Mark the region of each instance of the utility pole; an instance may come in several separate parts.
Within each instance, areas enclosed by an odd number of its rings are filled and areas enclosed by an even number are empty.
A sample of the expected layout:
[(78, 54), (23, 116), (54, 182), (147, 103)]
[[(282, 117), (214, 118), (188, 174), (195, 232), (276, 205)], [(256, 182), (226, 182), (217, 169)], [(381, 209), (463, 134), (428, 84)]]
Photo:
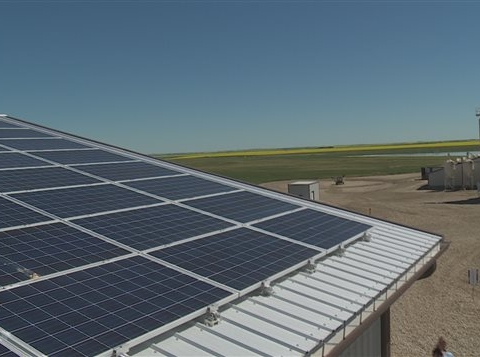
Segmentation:
[(480, 107), (477, 107), (476, 110), (476, 117), (478, 118), (479, 124), (479, 142), (480, 140)]

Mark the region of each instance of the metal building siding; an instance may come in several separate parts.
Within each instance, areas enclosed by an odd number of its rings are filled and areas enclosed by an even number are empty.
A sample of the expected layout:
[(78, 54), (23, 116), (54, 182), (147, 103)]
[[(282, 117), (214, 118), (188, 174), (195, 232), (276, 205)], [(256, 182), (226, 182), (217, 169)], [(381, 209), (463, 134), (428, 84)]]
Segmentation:
[(341, 357), (381, 357), (381, 320), (379, 317), (369, 328), (364, 331), (362, 335), (357, 338), (345, 351), (338, 356)]

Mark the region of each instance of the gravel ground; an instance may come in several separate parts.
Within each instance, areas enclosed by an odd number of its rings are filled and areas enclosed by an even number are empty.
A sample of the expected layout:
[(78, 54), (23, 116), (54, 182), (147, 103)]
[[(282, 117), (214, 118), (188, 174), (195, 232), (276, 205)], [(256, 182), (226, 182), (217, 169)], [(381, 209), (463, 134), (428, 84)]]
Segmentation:
[[(421, 180), (419, 174), (403, 174), (399, 175), (352, 178), (345, 178), (345, 185), (335, 186), (332, 181), (320, 180), (320, 201), (361, 213), (388, 220), (442, 235), (451, 243), (449, 249), (439, 258), (436, 271), (431, 277), (418, 281), (398, 300), (391, 307), (391, 345), (392, 357), (419, 356), (431, 356), (431, 351), (439, 336), (444, 336), (448, 344), (448, 349), (457, 357), (480, 357), (480, 285), (473, 291), (467, 280), (467, 272), (469, 268), (480, 268), (480, 198), (477, 191), (460, 190), (451, 192), (424, 190), (426, 182)], [(263, 186), (286, 193), (288, 181), (263, 184)]]

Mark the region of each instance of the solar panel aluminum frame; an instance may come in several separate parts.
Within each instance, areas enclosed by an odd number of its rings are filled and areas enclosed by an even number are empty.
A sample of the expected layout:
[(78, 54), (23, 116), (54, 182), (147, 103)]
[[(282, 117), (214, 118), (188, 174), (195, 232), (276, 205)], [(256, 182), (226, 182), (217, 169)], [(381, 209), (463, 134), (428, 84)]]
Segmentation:
[[(308, 207), (318, 211), (352, 220), (352, 214), (347, 215), (344, 211), (330, 207), (319, 207), (318, 203), (314, 203), (294, 197), (278, 195), (279, 193), (255, 187), (255, 186), (236, 181), (229, 180), (228, 184), (257, 194), (298, 205), (299, 201), (303, 207)], [(154, 159), (147, 156), (115, 148), (98, 142), (94, 142), (97, 147), (102, 148), (114, 153), (130, 156), (155, 165), (171, 169), (175, 171), (190, 174), (220, 183), (225, 185), (224, 178), (184, 167), (164, 162), (160, 166), (157, 159)], [(66, 133), (61, 133), (64, 138), (72, 139), (88, 146), (91, 146), (91, 141), (76, 137)], [(361, 238), (363, 234), (359, 234), (343, 242), (342, 245), (347, 245)], [(322, 256), (338, 249), (339, 247), (335, 246), (315, 257), (318, 259)], [(43, 127), (43, 131), (58, 136), (58, 132)], [(37, 129), (37, 126), (18, 120), (33, 129)], [(199, 212), (216, 217), (216, 216), (200, 210)], [(109, 182), (111, 180), (101, 179), (105, 182)], [(272, 235), (270, 232), (262, 231), (263, 232)], [(72, 171), (77, 171), (74, 167)], [(193, 207), (184, 207), (191, 209)], [(91, 176), (97, 178), (93, 175)]]
[[(117, 154), (130, 157), (134, 160), (139, 160), (145, 162), (164, 168), (202, 178), (222, 184), (225, 184), (224, 179), (220, 177), (196, 170), (192, 169), (176, 164), (171, 164), (165, 161), (160, 161), (159, 159), (155, 159), (147, 155), (140, 154), (132, 151), (101, 143), (97, 141), (85, 139), (71, 134), (59, 131), (56, 131), (15, 118), (5, 115), (6, 118), (11, 120), (5, 120), (15, 125), (19, 122), (29, 128), (41, 131), (59, 138), (71, 140), (90, 147), (102, 149)], [(254, 186), (239, 183), (241, 182), (231, 181), (227, 185), (235, 187), (240, 184), (242, 188), (246, 187), (251, 188)], [(53, 163), (59, 166), (68, 166), (52, 162)], [(49, 162), (46, 158), (45, 161)]]
[[(110, 262), (122, 259), (133, 254), (135, 255), (139, 255), (140, 251), (97, 233), (89, 230), (65, 219), (56, 216), (50, 213), (6, 195), (0, 194), (0, 196), (12, 202), (46, 216), (51, 219), (44, 222), (30, 224), (28, 225), (22, 226), (22, 228), (32, 227), (46, 224), (61, 223), (87, 234), (90, 235), (121, 248), (132, 253), (122, 256), (109, 259), (106, 262)], [(50, 274), (44, 277), (38, 278), (43, 280), (73, 272), (82, 270), (91, 267), (102, 265), (106, 261), (100, 261), (94, 263)], [(31, 282), (27, 280), (9, 285), (9, 288), (25, 285)], [(9, 227), (9, 228), (0, 229), (0, 231), (7, 231), (13, 229)]]
[(0, 326), (0, 339), (3, 345), (19, 355), (23, 357), (49, 357), (23, 341), (2, 328)]
[[(219, 306), (227, 305), (238, 298), (237, 294), (233, 294), (223, 299), (218, 301), (215, 305), (208, 306), (204, 309), (199, 310), (195, 311), (176, 320), (170, 323), (164, 325), (147, 333), (118, 346), (115, 350), (117, 353), (127, 353), (132, 346), (137, 346), (161, 335), (177, 327), (198, 319), (200, 319), (207, 314), (210, 308), (215, 308), (215, 309)], [(109, 350), (99, 354), (95, 357), (111, 357), (113, 352)], [(32, 355), (32, 357), (37, 357), (33, 355)]]
[[(158, 250), (158, 247), (150, 249), (144, 252), (138, 250), (101, 234), (78, 225), (68, 219), (61, 218), (9, 196), (5, 196), (0, 193), (0, 196), (5, 198), (13, 202), (47, 216), (50, 220), (48, 221), (24, 226), (25, 228), (39, 225), (57, 223), (63, 223), (73, 228), (121, 248), (132, 253), (117, 257), (111, 258), (105, 261), (101, 261), (50, 274), (44, 277), (41, 277), (35, 281), (44, 280), (74, 272), (102, 265), (106, 262), (112, 262), (124, 259), (132, 256), (139, 255), (166, 266), (185, 274), (207, 283), (231, 292), (239, 296), (238, 291), (213, 280), (177, 266), (147, 254), (145, 253), (151, 251)], [(183, 240), (179, 243), (175, 242), (168, 245), (171, 246), (206, 237), (226, 231), (238, 228), (239, 227), (233, 226), (217, 231), (211, 232), (198, 236)], [(12, 288), (24, 285), (28, 285), (30, 281), (26, 280), (9, 285), (8, 287)], [(11, 228), (0, 230), (5, 231)]]
[[(92, 140), (88, 140), (65, 132), (57, 131), (27, 122), (17, 118), (7, 116), (12, 124), (18, 124), (17, 122), (36, 130), (40, 129), (46, 133), (78, 142), (81, 144), (92, 147), (92, 142), (98, 148), (104, 149), (113, 153), (129, 156), (135, 159), (175, 171), (185, 173), (208, 180), (253, 192), (259, 195), (268, 197), (294, 204), (308, 205), (310, 208), (318, 210), (322, 212), (331, 214), (351, 220), (357, 220), (352, 218), (351, 212), (345, 212), (345, 210), (336, 209), (331, 206), (319, 207), (318, 203), (312, 203), (307, 200), (292, 196), (283, 195), (278, 192), (229, 178), (211, 174), (198, 170), (189, 168), (178, 164), (174, 164), (145, 155)], [(226, 184), (225, 180), (229, 181)]]
[(52, 164), (46, 161), (32, 155), (27, 152), (23, 152), (15, 151), (9, 149), (8, 151), (2, 151), (1, 150), (0, 155), (21, 155), (40, 162), (40, 163), (44, 163), (46, 165), (23, 166), (15, 167), (8, 167), (0, 168), (0, 171), (12, 170), (25, 169), (33, 168), (50, 167), (52, 166)]
[(16, 125), (20, 124), (17, 122), (21, 122), (21, 127), (34, 130), (39, 131), (45, 134), (52, 135), (52, 137), (59, 137), (58, 134), (60, 132), (52, 130), (48, 128), (37, 125), (15, 118), (11, 117), (7, 115), (0, 115), (4, 121), (12, 124)]
[[(265, 284), (269, 284), (292, 273), (306, 268), (326, 255), (325, 251), (318, 247), (307, 246), (311, 248), (317, 250), (319, 254), (316, 254), (310, 258), (298, 263), (248, 287), (240, 291), (211, 279), (188, 270), (157, 257), (150, 255), (147, 256), (152, 260), (176, 270), (204, 281), (227, 290), (234, 291), (237, 295), (238, 298), (248, 294), (260, 288)], [(239, 229), (239, 227), (227, 227), (223, 232)], [(202, 238), (218, 234), (218, 232), (206, 234)], [(158, 248), (148, 249), (148, 253), (162, 249)], [(261, 233), (269, 235), (272, 237), (277, 238), (269, 232), (262, 232)], [(182, 241), (183, 243), (198, 239), (190, 239)], [(173, 242), (170, 246), (179, 245), (180, 243), (175, 244)], [(304, 243), (300, 245), (306, 246)]]
[[(168, 267), (186, 274), (208, 283), (233, 292), (236, 294), (236, 298), (239, 298), (261, 288), (265, 284), (269, 284), (290, 274), (299, 270), (304, 269), (308, 266), (324, 256), (326, 252), (320, 252), (312, 257), (294, 265), (289, 268), (277, 273), (242, 290), (238, 290), (206, 277), (174, 264), (168, 262), (168, 261), (149, 255), (150, 259)], [(219, 304), (220, 307), (223, 304)]]
[[(239, 293), (233, 292), (228, 296), (218, 301), (213, 305), (207, 306), (164, 325), (147, 333), (130, 340), (113, 348), (118, 353), (128, 352), (131, 347), (139, 345), (170, 330), (193, 320), (198, 319), (207, 314), (210, 308), (217, 309), (218, 306), (227, 305), (239, 297)], [(49, 357), (0, 327), (0, 338), (3, 344), (14, 351), (19, 351), (21, 356), (30, 357)], [(88, 268), (106, 264), (105, 262), (98, 262), (89, 265), (72, 269), (68, 273), (84, 270)], [(61, 272), (41, 278), (35, 281), (47, 280), (57, 276), (65, 275), (65, 272)], [(133, 254), (115, 258), (108, 261), (108, 263), (139, 255)], [(112, 357), (112, 351), (108, 350), (97, 355), (97, 357)], [(13, 284), (10, 288), (16, 287), (20, 285), (27, 285), (31, 282), (20, 282), (22, 283)], [(211, 281), (207, 281), (203, 276), (202, 279), (197, 279), (213, 285)], [(148, 256), (142, 255), (143, 257), (153, 261), (156, 261)], [(220, 287), (221, 288), (232, 291), (232, 289), (227, 287)], [(219, 287), (216, 281), (214, 286)], [(191, 272), (187, 275), (192, 276)]]
[[(59, 131), (55, 131), (48, 128), (37, 125), (15, 118), (9, 117), (8, 115), (4, 115), (5, 121), (14, 124), (18, 125), (19, 121), (23, 127), (24, 126), (29, 129), (37, 130), (46, 134), (52, 135), (53, 138), (60, 138), (67, 139), (80, 144), (87, 146), (87, 148), (83, 148), (71, 149), (72, 150), (82, 150), (95, 149), (96, 147), (92, 145), (92, 141), (99, 148), (103, 149), (109, 152), (119, 154), (126, 156), (131, 156), (132, 152), (124, 151), (112, 150), (112, 147), (95, 141), (83, 139), (83, 138), (73, 135)], [(13, 148), (9, 150), (25, 152), (26, 150), (18, 150)], [(64, 165), (53, 162), (55, 164), (63, 166)], [(29, 151), (35, 151), (33, 150), (27, 150)], [(44, 160), (48, 161), (47, 159)]]
[[(34, 227), (39, 225), (56, 223), (61, 222), (65, 222), (58, 217), (57, 217), (49, 213), (27, 204), (0, 192), (0, 197), (18, 205), (24, 207), (28, 209), (36, 212), (49, 218), (44, 221), (29, 224), (21, 225), (22, 228)], [(12, 227), (8, 227), (0, 228), (0, 232), (8, 231), (19, 228), (19, 226), (14, 226)]]
[[(211, 307), (216, 309), (220, 306), (227, 305), (240, 297), (240, 295), (236, 290), (204, 277), (198, 275), (186, 270), (175, 267), (174, 269), (193, 278), (229, 292), (229, 295), (213, 304), (200, 309), (164, 325), (147, 333), (130, 340), (114, 348), (118, 353), (122, 352), (127, 352), (132, 346), (136, 346), (155, 337), (195, 319), (200, 318), (206, 314)], [(21, 356), (36, 357), (49, 357), (9, 332), (0, 327), (0, 340), (7, 345), (8, 348), (19, 351)], [(44, 276), (35, 279), (35, 283), (72, 273), (86, 270), (87, 269), (134, 257), (142, 257), (154, 262), (158, 263), (159, 259), (143, 254), (131, 253), (126, 255), (109, 259), (106, 261), (101, 261)], [(22, 281), (8, 286), (8, 290), (21, 286), (28, 285), (33, 281)], [(97, 357), (112, 357), (112, 351), (108, 350), (97, 355)], [(168, 268), (172, 268), (171, 264), (162, 264)]]
[[(291, 196), (283, 195), (277, 192), (234, 180), (173, 164), (136, 153), (93, 141), (41, 127), (13, 118), (12, 123), (23, 125), (36, 130), (42, 129), (41, 131), (57, 137), (74, 141), (87, 146), (106, 150), (106, 151), (130, 157), (134, 160), (139, 160), (160, 167), (170, 169), (181, 174), (188, 174), (242, 190), (254, 193), (261, 196), (268, 197), (284, 202), (292, 203), (305, 208), (310, 208), (314, 210), (350, 220), (372, 225), (372, 218), (328, 206)], [(221, 306), (257, 289), (264, 283), (280, 279), (312, 263), (339, 247), (335, 246), (328, 251), (321, 251), (313, 257), (272, 276), (267, 280), (259, 282), (240, 291), (233, 292), (230, 296), (216, 303)], [(181, 318), (137, 338), (132, 340), (120, 347), (133, 346), (141, 343), (184, 323), (201, 316), (206, 311), (202, 309)], [(346, 245), (361, 238), (363, 233), (342, 242)], [(202, 280), (216, 286), (222, 287), (216, 282), (202, 276)], [(393, 225), (375, 220), (387, 229), (392, 228)], [(76, 225), (61, 219), (60, 221), (79, 229)], [(138, 254), (146, 257), (142, 253), (133, 251), (129, 248), (133, 255)], [(103, 356), (110, 356), (111, 350), (100, 355)], [(86, 229), (87, 233), (98, 237), (98, 235)], [(261, 232), (273, 236), (270, 232)], [(101, 238), (111, 243), (110, 239)], [(64, 168), (67, 165), (56, 165)], [(162, 264), (169, 266), (159, 259)], [(174, 269), (180, 271), (179, 266)], [(103, 183), (109, 180), (102, 179)], [(238, 222), (238, 226), (244, 226)], [(193, 276), (191, 271), (188, 275)], [(45, 214), (42, 210), (38, 212)], [(125, 248), (117, 243), (116, 245)], [(151, 256), (147, 257), (152, 260)]]
[(306, 270), (310, 265), (315, 263), (318, 260), (325, 256), (326, 252), (320, 252), (311, 258), (299, 263), (273, 275), (268, 278), (242, 290), (239, 292), (239, 296), (244, 296), (258, 289), (262, 288), (262, 286), (269, 285), (273, 282), (275, 282), (284, 278), (291, 274), (300, 270)]

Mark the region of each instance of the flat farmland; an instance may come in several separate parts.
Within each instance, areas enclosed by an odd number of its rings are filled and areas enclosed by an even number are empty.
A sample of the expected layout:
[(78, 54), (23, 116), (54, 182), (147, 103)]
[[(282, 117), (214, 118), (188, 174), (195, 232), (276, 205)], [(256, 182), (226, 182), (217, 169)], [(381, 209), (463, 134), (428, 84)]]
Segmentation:
[(344, 175), (348, 177), (352, 176), (383, 175), (419, 172), (422, 166), (442, 166), (449, 152), (460, 152), (479, 151), (479, 145), (478, 140), (444, 142), (346, 146), (322, 148), (310, 148), (244, 151), (188, 154), (164, 155), (159, 157), (168, 161), (224, 176), (256, 184), (267, 182), (285, 180), (314, 179), (323, 179)]

